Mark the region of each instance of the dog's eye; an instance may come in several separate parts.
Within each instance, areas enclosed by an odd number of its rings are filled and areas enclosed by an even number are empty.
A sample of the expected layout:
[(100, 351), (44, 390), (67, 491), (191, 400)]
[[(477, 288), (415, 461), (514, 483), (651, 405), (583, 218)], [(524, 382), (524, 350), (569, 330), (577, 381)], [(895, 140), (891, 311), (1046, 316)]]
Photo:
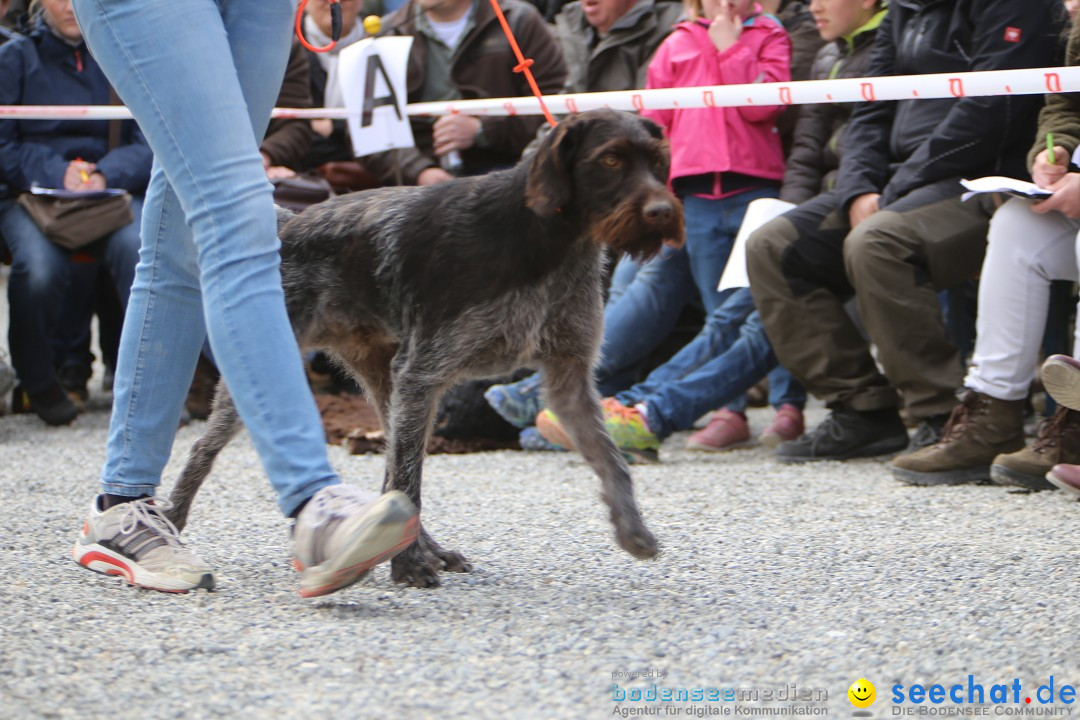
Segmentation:
[(614, 155), (606, 155), (601, 158), (601, 163), (605, 166), (611, 168), (617, 168), (622, 165), (622, 161), (618, 156)]

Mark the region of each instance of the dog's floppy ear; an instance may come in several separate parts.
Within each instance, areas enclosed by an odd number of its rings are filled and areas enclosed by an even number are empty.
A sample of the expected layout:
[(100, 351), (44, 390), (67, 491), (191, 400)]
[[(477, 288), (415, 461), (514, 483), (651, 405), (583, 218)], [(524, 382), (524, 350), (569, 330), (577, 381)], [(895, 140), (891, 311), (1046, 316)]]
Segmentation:
[(640, 122), (645, 130), (653, 137), (658, 140), (663, 140), (664, 136), (662, 128), (656, 123), (650, 119), (642, 117), (638, 117), (638, 122)]
[(526, 205), (540, 216), (549, 217), (569, 203), (573, 195), (572, 165), (578, 128), (574, 118), (570, 118), (560, 123), (545, 136), (531, 160), (526, 187)]

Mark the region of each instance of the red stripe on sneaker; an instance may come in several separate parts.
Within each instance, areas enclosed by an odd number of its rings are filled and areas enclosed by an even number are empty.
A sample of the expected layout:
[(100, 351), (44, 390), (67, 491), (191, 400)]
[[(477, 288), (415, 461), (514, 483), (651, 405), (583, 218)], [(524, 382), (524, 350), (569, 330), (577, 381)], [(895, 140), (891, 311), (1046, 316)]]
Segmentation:
[(114, 569), (103, 571), (108, 575), (124, 575), (129, 582), (133, 582), (133, 574), (130, 567), (113, 557), (96, 551), (90, 551), (82, 556), (78, 562), (82, 565), (88, 567), (94, 562), (97, 561), (113, 566)]

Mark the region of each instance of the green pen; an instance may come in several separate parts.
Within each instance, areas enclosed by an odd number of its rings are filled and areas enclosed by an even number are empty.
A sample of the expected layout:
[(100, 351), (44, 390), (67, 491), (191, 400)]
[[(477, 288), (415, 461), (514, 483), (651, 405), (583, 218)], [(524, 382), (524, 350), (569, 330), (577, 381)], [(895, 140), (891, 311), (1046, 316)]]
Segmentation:
[(1053, 139), (1053, 134), (1050, 132), (1046, 132), (1046, 140), (1048, 159), (1049, 164), (1056, 164), (1056, 160)]

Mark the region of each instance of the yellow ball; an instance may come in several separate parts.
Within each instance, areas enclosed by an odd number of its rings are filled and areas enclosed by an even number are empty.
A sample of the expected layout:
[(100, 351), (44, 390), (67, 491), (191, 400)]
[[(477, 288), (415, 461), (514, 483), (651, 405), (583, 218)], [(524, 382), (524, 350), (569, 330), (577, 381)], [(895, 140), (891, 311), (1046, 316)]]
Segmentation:
[(381, 29), (381, 18), (376, 15), (368, 15), (363, 20), (363, 27), (366, 33), (370, 35), (376, 35)]

